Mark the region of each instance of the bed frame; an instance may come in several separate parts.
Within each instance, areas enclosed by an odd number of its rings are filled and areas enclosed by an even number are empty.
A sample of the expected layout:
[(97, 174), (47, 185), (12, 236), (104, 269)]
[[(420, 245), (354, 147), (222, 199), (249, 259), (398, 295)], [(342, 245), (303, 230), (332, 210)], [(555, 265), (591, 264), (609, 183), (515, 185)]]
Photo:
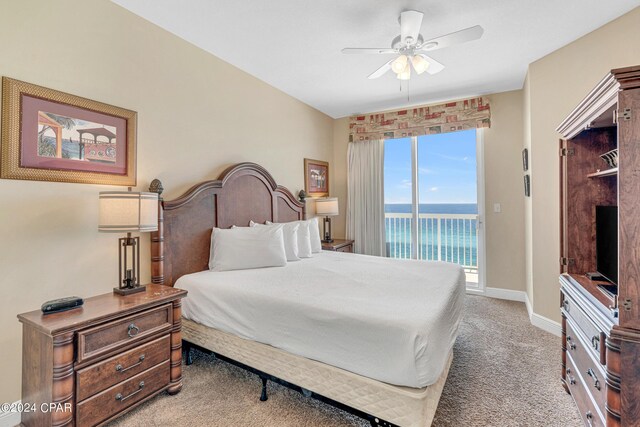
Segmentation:
[[(183, 319), (183, 347), (186, 352), (186, 363), (191, 364), (193, 347), (212, 354), (220, 359), (257, 374), (262, 380), (261, 401), (267, 400), (267, 382), (272, 381), (301, 392), (308, 397), (312, 397), (369, 421), (372, 426), (392, 426), (401, 425), (425, 427), (431, 424), (451, 361), (451, 354), (446, 368), (437, 383), (421, 389), (394, 386), (364, 377), (315, 361), (303, 358), (266, 345), (247, 340)], [(162, 200), (162, 183), (158, 180), (152, 181), (150, 190), (159, 194), (159, 215), (158, 230), (151, 234), (151, 268), (152, 282), (172, 286), (182, 275), (208, 270), (211, 231), (213, 227), (227, 228), (233, 225), (246, 226), (251, 220), (262, 223), (266, 221), (283, 222), (305, 219), (305, 207), (286, 188), (279, 186), (264, 168), (254, 163), (240, 163), (225, 170), (218, 179), (197, 184), (180, 197), (171, 201)]]

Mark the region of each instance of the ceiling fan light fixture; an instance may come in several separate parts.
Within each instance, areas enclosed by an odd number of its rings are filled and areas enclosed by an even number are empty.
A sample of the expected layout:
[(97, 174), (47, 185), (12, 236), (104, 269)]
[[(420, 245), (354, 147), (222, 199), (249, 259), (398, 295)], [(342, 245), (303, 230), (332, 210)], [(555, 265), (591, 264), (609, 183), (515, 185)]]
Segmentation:
[(429, 41), (431, 42), (424, 43), (420, 48), (423, 50), (430, 50), (434, 49), (438, 46), (438, 42), (434, 41)]
[(405, 67), (401, 72), (397, 74), (397, 78), (400, 80), (409, 80), (411, 76), (411, 67), (409, 63), (407, 63)]
[(423, 73), (428, 69), (430, 64), (429, 63), (423, 56), (419, 55), (416, 55), (411, 58), (411, 61), (415, 71), (419, 75)]
[(397, 74), (399, 74), (403, 72), (407, 67), (408, 63), (408, 59), (406, 55), (401, 55), (393, 61), (391, 65), (392, 70)]

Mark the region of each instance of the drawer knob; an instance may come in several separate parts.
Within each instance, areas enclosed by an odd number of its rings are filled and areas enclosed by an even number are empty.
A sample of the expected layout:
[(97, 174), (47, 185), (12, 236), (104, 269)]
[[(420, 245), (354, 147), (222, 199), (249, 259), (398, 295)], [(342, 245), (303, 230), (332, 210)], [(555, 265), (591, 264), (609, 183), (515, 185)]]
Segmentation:
[(593, 413), (592, 415), (591, 411), (587, 411), (585, 414), (586, 419), (589, 426), (593, 426)]
[(120, 364), (116, 365), (116, 368), (115, 368), (117, 372), (125, 372), (143, 363), (145, 356), (143, 353), (139, 358), (139, 361), (136, 363), (126, 368), (125, 368)]
[(128, 332), (127, 332), (129, 337), (134, 337), (138, 334), (139, 330), (139, 326), (138, 328), (134, 323), (131, 323), (128, 327)]
[(120, 393), (119, 393), (115, 396), (115, 400), (121, 402), (126, 400), (143, 390), (145, 384), (144, 381), (141, 381), (137, 390), (133, 392), (126, 396), (124, 396)]
[(593, 379), (594, 383), (594, 387), (598, 390), (601, 390), (601, 386), (599, 380), (596, 375), (593, 369), (589, 368), (586, 373), (589, 376)]
[(566, 339), (566, 341), (568, 345), (570, 350), (575, 350), (576, 348), (576, 344), (574, 343), (573, 342), (571, 337), (569, 336), (567, 336)]

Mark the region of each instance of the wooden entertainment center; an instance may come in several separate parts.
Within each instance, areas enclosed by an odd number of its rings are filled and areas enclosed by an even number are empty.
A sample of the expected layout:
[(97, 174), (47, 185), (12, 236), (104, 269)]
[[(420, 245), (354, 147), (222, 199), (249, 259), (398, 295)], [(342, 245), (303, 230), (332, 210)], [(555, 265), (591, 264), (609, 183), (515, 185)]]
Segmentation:
[[(612, 70), (556, 129), (564, 137), (560, 142), (560, 241), (562, 337), (562, 382), (573, 397), (585, 424), (591, 426), (640, 426), (640, 66)], [(597, 272), (596, 242), (596, 206), (618, 206), (618, 268), (617, 295), (607, 294), (597, 286), (608, 282), (590, 280), (585, 273)], [(607, 164), (600, 156), (617, 148), (619, 161), (616, 167)]]

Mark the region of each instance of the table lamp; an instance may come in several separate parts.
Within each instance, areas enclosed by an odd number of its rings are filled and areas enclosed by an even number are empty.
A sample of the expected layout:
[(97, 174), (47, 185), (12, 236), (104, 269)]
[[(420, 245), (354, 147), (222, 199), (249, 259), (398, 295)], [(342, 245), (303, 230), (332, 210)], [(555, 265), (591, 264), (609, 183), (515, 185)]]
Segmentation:
[(320, 198), (316, 200), (316, 215), (322, 215), (325, 217), (323, 221), (323, 230), (324, 238), (321, 242), (328, 243), (334, 242), (331, 236), (331, 221), (330, 217), (339, 215), (338, 198)]
[(158, 194), (147, 192), (132, 192), (130, 188), (129, 191), (108, 191), (99, 193), (99, 224), (98, 228), (100, 232), (112, 232), (127, 233), (126, 237), (119, 239), (119, 282), (118, 287), (114, 288), (114, 293), (121, 295), (126, 295), (146, 290), (145, 286), (141, 286), (139, 282), (140, 276), (140, 250), (139, 237), (132, 237), (131, 232), (149, 232), (156, 231), (158, 227)]

